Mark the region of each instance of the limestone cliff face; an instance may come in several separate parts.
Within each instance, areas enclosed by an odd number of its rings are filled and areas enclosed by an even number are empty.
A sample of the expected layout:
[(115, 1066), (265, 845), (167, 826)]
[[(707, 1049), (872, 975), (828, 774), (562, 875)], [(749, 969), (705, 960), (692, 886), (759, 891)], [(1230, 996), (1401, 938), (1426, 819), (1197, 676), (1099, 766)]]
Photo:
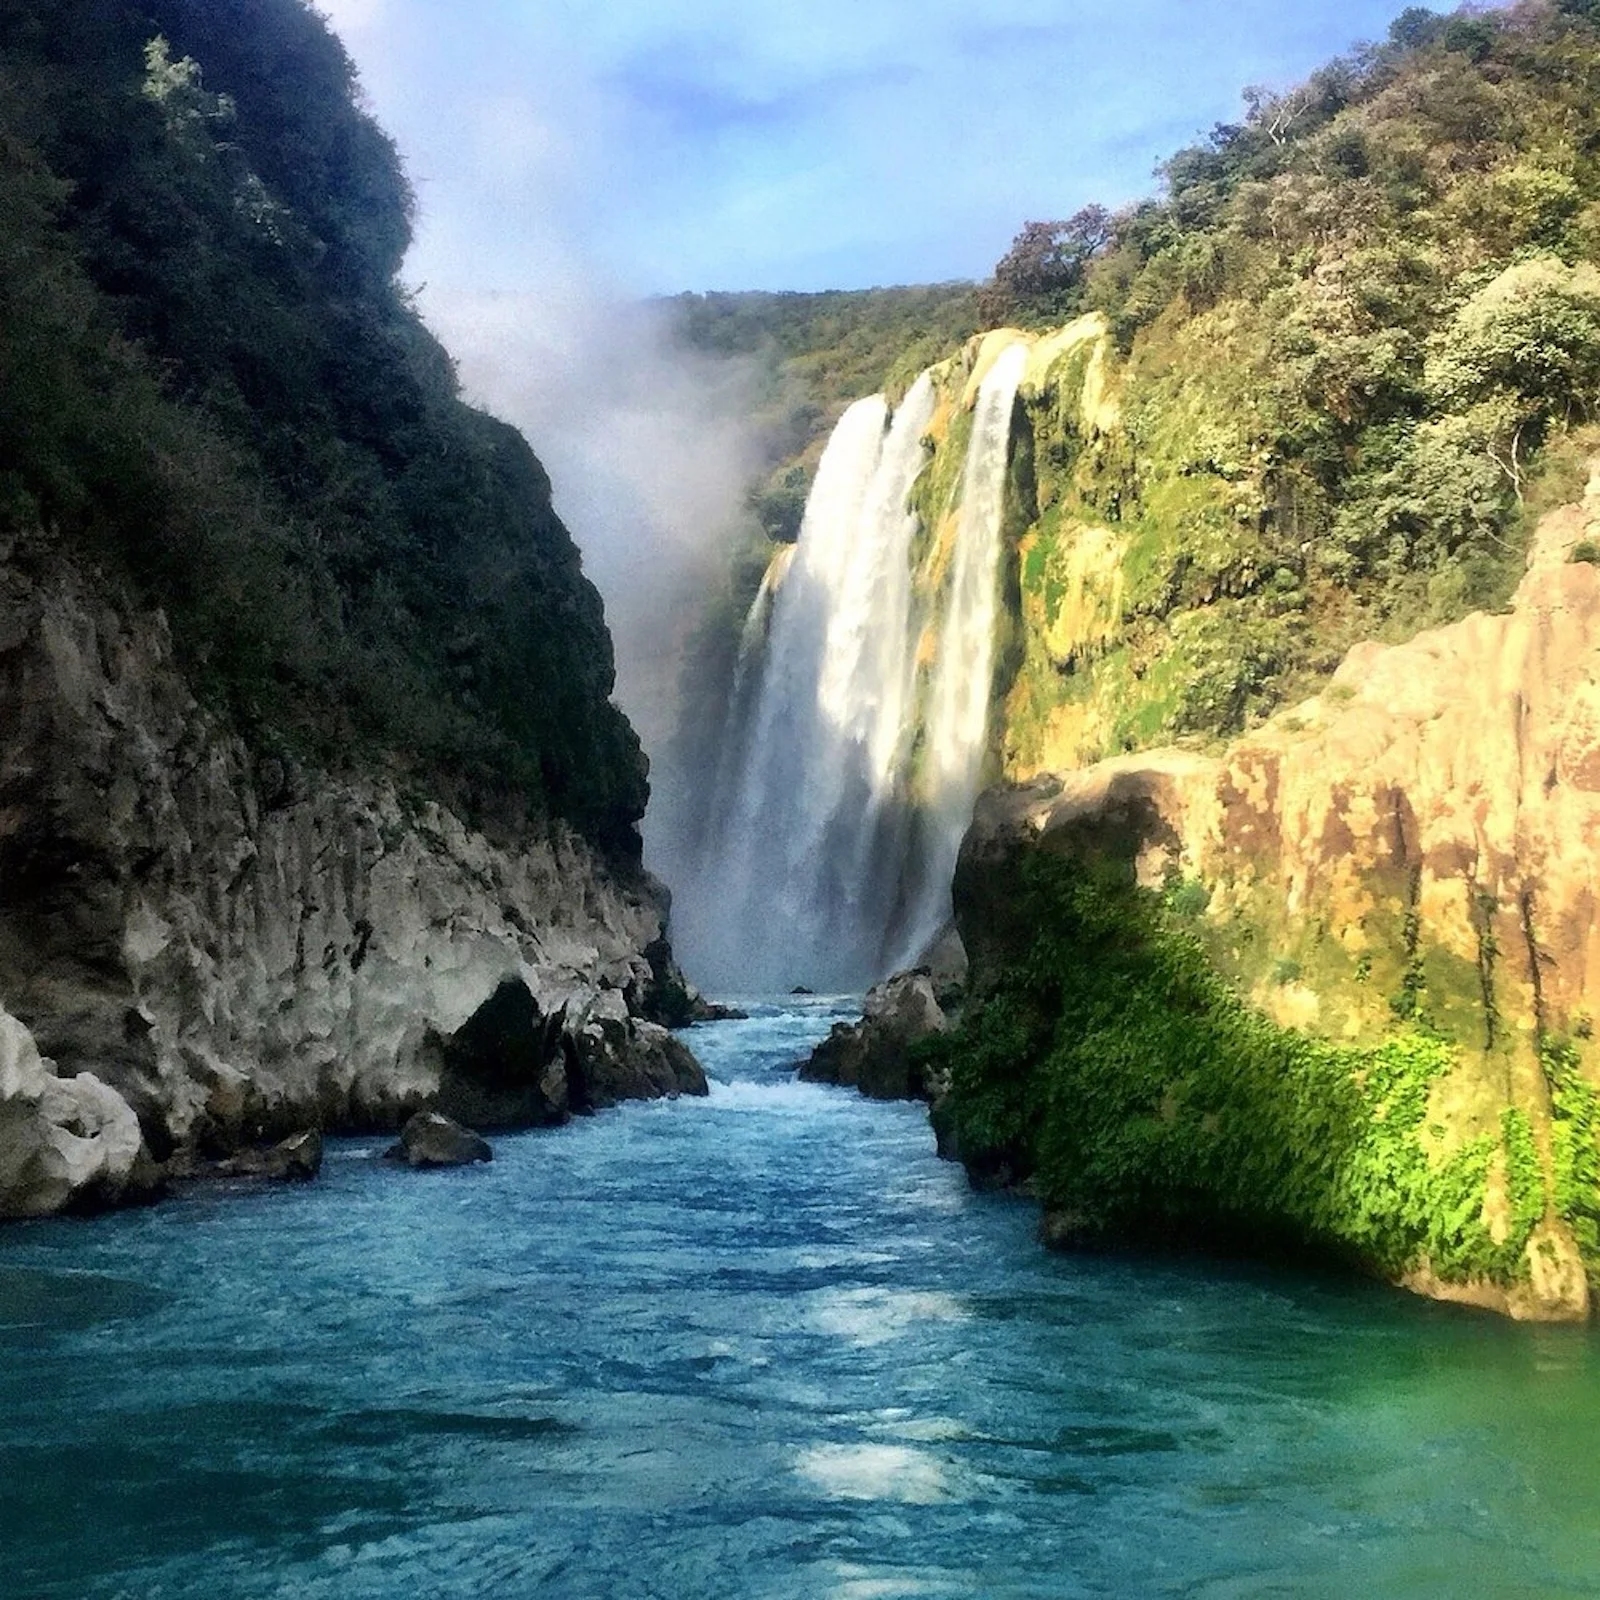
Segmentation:
[[(286, 760), (256, 758), (197, 705), (176, 667), (161, 617), (134, 613), (69, 572), (43, 583), (0, 568), (0, 999), (6, 1055), (0, 1097), (0, 1214), (58, 1209), (89, 1186), (115, 1200), (131, 1171), (130, 1125), (159, 1159), (179, 1151), (217, 1154), (300, 1127), (388, 1126), (480, 1062), (451, 1043), (504, 986), (521, 993), (525, 1036), (516, 1042), (544, 1082), (537, 1106), (522, 1101), (518, 1121), (550, 1120), (591, 1103), (581, 1081), (585, 1061), (604, 1066), (601, 1104), (619, 1094), (694, 1087), (695, 1071), (658, 1071), (663, 1031), (637, 1020), (663, 971), (665, 894), (643, 874), (624, 876), (563, 827), (514, 847), (496, 845), (438, 806), (408, 802), (389, 783), (311, 779)], [(104, 1124), (105, 1159), (74, 1163), (60, 1130), (91, 1116)], [(653, 1077), (628, 1091), (624, 1059), (649, 1057)]]
[(1424, 1292), (1477, 1301), (1526, 1316), (1583, 1317), (1600, 1276), (1600, 1155), (1595, 1146), (1600, 1057), (1591, 1041), (1600, 985), (1600, 568), (1569, 556), (1579, 540), (1600, 540), (1600, 461), (1583, 502), (1545, 520), (1511, 608), (1425, 632), (1403, 645), (1352, 649), (1324, 691), (1213, 756), (1167, 750), (1127, 756), (990, 794), (965, 845), (957, 905), (980, 991), (1016, 958), (1019, 935), (999, 900), (1006, 862), (1037, 851), (1071, 861), (1122, 858), (1147, 890), (1164, 892), (1169, 909), (1250, 1004), (1282, 1026), (1355, 1049), (1415, 1028), (1449, 1044), (1449, 1067), (1431, 1076), (1418, 1111), (1417, 1160), (1437, 1167), (1469, 1147), (1482, 1150), (1479, 1190), (1458, 1198), (1511, 1266), (1444, 1269), (1421, 1248), (1386, 1269)]

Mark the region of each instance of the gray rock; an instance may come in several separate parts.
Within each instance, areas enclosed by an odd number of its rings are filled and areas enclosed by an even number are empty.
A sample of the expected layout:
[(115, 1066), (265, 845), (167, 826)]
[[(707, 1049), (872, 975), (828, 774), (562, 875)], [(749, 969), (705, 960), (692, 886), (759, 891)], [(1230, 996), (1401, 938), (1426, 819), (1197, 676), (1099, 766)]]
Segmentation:
[(215, 1165), (211, 1170), (218, 1177), (258, 1179), (276, 1181), (307, 1181), (317, 1176), (322, 1164), (324, 1151), (322, 1135), (317, 1129), (300, 1131), (269, 1147), (247, 1149)]
[(461, 1122), (488, 1129), (510, 1129), (554, 1125), (567, 1119), (571, 1109), (564, 1045), (566, 1026), (565, 1008), (546, 1016), (523, 978), (507, 976), (457, 1032), (440, 1043), (442, 1061), (436, 1105), (442, 1113)]
[[(602, 992), (642, 994), (676, 972), (663, 945), (666, 892), (638, 868), (609, 861), (561, 825), (493, 841), (438, 805), (414, 803), (382, 778), (334, 779), (248, 747), (190, 694), (162, 617), (60, 563), (46, 581), (0, 565), (0, 997), (54, 1068), (29, 1097), (0, 1095), (0, 1211), (33, 1214), (101, 1195), (131, 1197), (138, 1144), (179, 1170), (305, 1129), (388, 1129), (437, 1096), (448, 1065), (462, 1082), (522, 1099), (484, 1121), (543, 1122), (567, 1114), (567, 1023)], [(523, 1053), (508, 1065), (509, 1085), (479, 1071), (508, 976), (528, 999)]]
[(861, 1022), (836, 1024), (800, 1071), (801, 1080), (853, 1086), (868, 1098), (936, 1100), (944, 1086), (928, 1082), (912, 1060), (909, 1047), (921, 1040), (946, 1030), (949, 1024), (937, 1001), (931, 976), (922, 970), (895, 975), (867, 993)]
[(575, 1110), (592, 1111), (607, 1108), (627, 1099), (643, 1099), (708, 1094), (708, 1085), (702, 1068), (688, 1047), (667, 1028), (628, 1016), (618, 995), (602, 995), (592, 1004), (570, 1035), (569, 1081)]
[(54, 1062), (42, 1057), (28, 1028), (0, 1007), (0, 1217), (38, 1217), (70, 1209), (96, 1209), (144, 1194), (154, 1182), (135, 1112), (115, 1090), (87, 1071), (66, 1079), (58, 1076)]
[(413, 1116), (402, 1129), (398, 1142), (385, 1152), (384, 1159), (418, 1169), (452, 1167), (492, 1161), (492, 1151), (488, 1143), (478, 1135), (438, 1112), (424, 1111)]

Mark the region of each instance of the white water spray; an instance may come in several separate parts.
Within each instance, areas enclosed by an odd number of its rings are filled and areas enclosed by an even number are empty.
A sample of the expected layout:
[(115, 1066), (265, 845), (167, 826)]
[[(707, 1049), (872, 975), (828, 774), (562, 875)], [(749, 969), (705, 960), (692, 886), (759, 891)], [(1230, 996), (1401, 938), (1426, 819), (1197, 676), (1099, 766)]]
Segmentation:
[(890, 950), (890, 967), (903, 967), (916, 960), (950, 914), (950, 884), (963, 834), (970, 822), (982, 774), (995, 655), (994, 644), (1000, 608), (1000, 563), (1009, 438), (1015, 399), (1027, 362), (1028, 346), (1018, 343), (1004, 350), (980, 386), (964, 473), (960, 516), (949, 589), (942, 608), (943, 624), (924, 723), (927, 768), (919, 785), (925, 805), (925, 864), (911, 888), (911, 900), (900, 931), (901, 942)]
[[(979, 388), (955, 543), (943, 586), (919, 603), (913, 552), (920, 524), (908, 501), (929, 456), (924, 441), (938, 400), (931, 376), (920, 377), (893, 415), (881, 396), (857, 402), (842, 417), (822, 457), (793, 556), (765, 582), (747, 623), (726, 749), (729, 761), (716, 786), (709, 843), (699, 871), (678, 887), (674, 942), (695, 980), (722, 991), (771, 990), (802, 983), (817, 989), (854, 990), (919, 954), (949, 914), (949, 876), (975, 797), (985, 752), (999, 600), (1000, 535), (1012, 411), (1027, 354), (1021, 343), (1005, 350)], [(931, 629), (933, 660), (919, 668), (919, 647)]]

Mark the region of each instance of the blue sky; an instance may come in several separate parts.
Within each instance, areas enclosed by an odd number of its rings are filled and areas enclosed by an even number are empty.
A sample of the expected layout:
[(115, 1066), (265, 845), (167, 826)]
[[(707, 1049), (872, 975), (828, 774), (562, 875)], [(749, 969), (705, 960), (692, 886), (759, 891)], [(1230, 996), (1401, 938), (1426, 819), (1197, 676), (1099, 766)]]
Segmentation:
[(1092, 199), (1114, 204), (1152, 191), (1154, 163), (1219, 120), (1237, 118), (1244, 84), (1287, 85), (1359, 39), (1382, 36), (1400, 0), (918, 0), (320, 0), (360, 66), (373, 109), (397, 139), (419, 192), (422, 224), (407, 276), (449, 293), (522, 288), (570, 275), (594, 275), (624, 293), (716, 288), (825, 288), (983, 276), (1025, 219), (1063, 216)]

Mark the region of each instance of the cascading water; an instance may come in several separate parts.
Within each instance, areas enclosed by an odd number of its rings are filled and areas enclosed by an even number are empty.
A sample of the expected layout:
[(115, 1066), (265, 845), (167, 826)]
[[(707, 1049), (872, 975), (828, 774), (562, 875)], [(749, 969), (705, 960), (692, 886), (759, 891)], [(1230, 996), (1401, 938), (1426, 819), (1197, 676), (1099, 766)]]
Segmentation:
[(923, 859), (899, 932), (900, 944), (889, 947), (890, 967), (904, 967), (914, 961), (950, 914), (950, 885), (962, 836), (970, 822), (981, 778), (994, 664), (994, 642), (1000, 607), (999, 579), (1002, 527), (1012, 413), (1029, 352), (1026, 345), (1016, 344), (1003, 351), (980, 388), (963, 478), (960, 517), (934, 672), (924, 719), (926, 769), (920, 776), (924, 846)]
[(1020, 342), (1003, 350), (978, 390), (953, 550), (938, 585), (920, 597), (914, 554), (920, 522), (908, 501), (930, 457), (924, 441), (938, 404), (933, 376), (924, 373), (893, 414), (881, 395), (857, 402), (841, 418), (822, 457), (796, 547), (768, 575), (747, 622), (704, 858), (679, 888), (674, 917), (674, 942), (696, 980), (724, 991), (777, 989), (799, 982), (818, 989), (854, 990), (917, 956), (949, 915), (949, 878), (975, 796), (985, 750), (997, 612), (1001, 519), (1013, 406), (1028, 352)]

